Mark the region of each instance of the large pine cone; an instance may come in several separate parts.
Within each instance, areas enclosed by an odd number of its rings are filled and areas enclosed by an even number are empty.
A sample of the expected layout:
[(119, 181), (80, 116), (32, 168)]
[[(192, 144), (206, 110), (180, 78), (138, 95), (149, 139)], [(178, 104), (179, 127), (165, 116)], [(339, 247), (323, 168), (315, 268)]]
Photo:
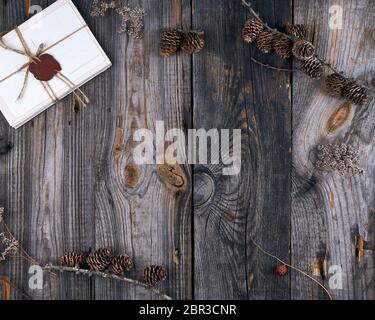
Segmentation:
[(323, 65), (321, 61), (315, 57), (312, 57), (312, 58), (301, 61), (300, 65), (300, 69), (305, 73), (311, 77), (315, 79), (320, 79), (323, 74)]
[(363, 87), (359, 85), (354, 81), (351, 81), (344, 86), (343, 91), (343, 95), (347, 98), (353, 102), (358, 105), (363, 105), (367, 103), (368, 99), (368, 97), (367, 90)]
[(59, 263), (60, 265), (74, 268), (78, 267), (78, 268), (83, 266), (85, 263), (87, 256), (87, 254), (83, 252), (68, 252), (61, 256), (59, 258)]
[(301, 24), (297, 24), (291, 25), (292, 24), (287, 24), (286, 27), (286, 33), (291, 36), (293, 36), (300, 39), (306, 38), (307, 34), (307, 28), (306, 26)]
[(297, 40), (293, 45), (292, 52), (295, 58), (296, 58), (300, 60), (309, 59), (313, 57), (315, 53), (315, 48), (313, 44), (305, 40)]
[(178, 30), (164, 30), (166, 31), (162, 31), (161, 35), (160, 46), (160, 55), (164, 57), (168, 57), (171, 56), (176, 53), (179, 48), (180, 48), (182, 41), (182, 35), (180, 31)]
[(344, 87), (347, 83), (347, 79), (342, 75), (338, 73), (332, 73), (331, 75), (327, 76), (325, 83), (326, 85), (326, 89), (329, 94), (335, 97), (338, 97), (342, 95), (343, 89)]
[(255, 19), (250, 19), (246, 21), (244, 26), (242, 30), (242, 36), (245, 42), (252, 43), (264, 29), (264, 26), (259, 20)]
[(149, 285), (154, 286), (160, 281), (161, 281), (165, 280), (167, 276), (167, 272), (165, 268), (162, 266), (153, 265), (146, 267), (144, 270), (144, 282)]
[(106, 248), (101, 248), (92, 253), (87, 257), (86, 261), (91, 270), (96, 271), (105, 271), (110, 263), (112, 256), (112, 252), (110, 249)]
[(292, 41), (285, 36), (278, 36), (274, 38), (273, 46), (276, 53), (276, 54), (280, 56), (281, 58), (286, 59), (290, 58), (292, 55)]
[(183, 41), (181, 47), (184, 51), (190, 54), (192, 54), (197, 53), (203, 49), (205, 45), (204, 34), (203, 32), (189, 32), (184, 36)]
[(272, 51), (273, 45), (273, 39), (274, 37), (272, 33), (267, 31), (264, 31), (258, 36), (257, 41), (257, 46), (260, 51), (265, 54), (269, 53)]
[(121, 255), (113, 258), (112, 259), (108, 267), (108, 271), (113, 274), (117, 275), (121, 275), (122, 273), (131, 269), (133, 265), (133, 261), (132, 260), (129, 256), (125, 255)]

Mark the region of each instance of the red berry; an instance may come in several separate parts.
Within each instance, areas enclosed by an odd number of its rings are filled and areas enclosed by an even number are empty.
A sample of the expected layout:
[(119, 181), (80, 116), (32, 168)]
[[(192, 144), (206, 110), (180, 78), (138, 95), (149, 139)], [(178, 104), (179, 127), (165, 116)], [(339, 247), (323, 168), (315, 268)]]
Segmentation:
[(276, 274), (281, 277), (282, 276), (283, 276), (287, 273), (287, 269), (286, 265), (279, 265), (276, 270)]

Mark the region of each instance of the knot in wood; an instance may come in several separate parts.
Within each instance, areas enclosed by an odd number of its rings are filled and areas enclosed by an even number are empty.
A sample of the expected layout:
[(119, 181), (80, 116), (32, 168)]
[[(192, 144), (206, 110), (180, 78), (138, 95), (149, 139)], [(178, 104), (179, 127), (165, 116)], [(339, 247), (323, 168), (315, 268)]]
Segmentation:
[(348, 120), (351, 113), (352, 106), (351, 102), (347, 101), (346, 101), (334, 111), (334, 112), (329, 118), (326, 125), (326, 130), (328, 133), (332, 133), (342, 127), (347, 121)]
[(138, 184), (141, 172), (139, 166), (134, 163), (130, 163), (132, 164), (128, 164), (125, 168), (124, 177), (125, 185), (128, 187), (133, 188)]
[(210, 200), (213, 196), (214, 195), (215, 187), (214, 179), (208, 174), (204, 172), (202, 173), (198, 173), (194, 174), (194, 205), (197, 209), (198, 208), (205, 206)]
[(158, 176), (162, 182), (163, 182), (167, 185), (166, 186), (178, 191), (184, 191), (186, 188), (186, 182), (187, 180), (184, 172), (182, 168), (178, 165), (170, 165), (164, 164), (162, 165), (158, 165), (157, 170)]
[(5, 138), (0, 138), (0, 155), (5, 155), (11, 151), (14, 146), (12, 142), (9, 141), (4, 139)]

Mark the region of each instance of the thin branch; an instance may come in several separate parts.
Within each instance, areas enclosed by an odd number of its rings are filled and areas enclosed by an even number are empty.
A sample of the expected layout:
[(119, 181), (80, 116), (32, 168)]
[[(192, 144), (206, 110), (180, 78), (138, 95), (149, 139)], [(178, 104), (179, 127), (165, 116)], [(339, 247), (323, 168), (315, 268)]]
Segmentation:
[(374, 88), (373, 88), (369, 86), (364, 83), (359, 83), (361, 82), (357, 79), (351, 78), (346, 77), (344, 73), (336, 69), (332, 64), (328, 63), (324, 60), (319, 57), (317, 57), (321, 62), (323, 65), (324, 66), (328, 68), (335, 73), (337, 73), (343, 75), (346, 79), (350, 80), (354, 80), (358, 82), (360, 85), (373, 93), (375, 92)]
[(325, 292), (328, 296), (330, 300), (333, 300), (333, 298), (328, 289), (322, 284), (317, 280), (305, 272), (285, 262), (276, 256), (271, 254), (266, 251), (258, 244), (251, 238), (250, 239), (255, 246), (264, 254), (276, 260), (282, 264), (300, 273), (308, 278), (320, 286)]
[[(12, 255), (9, 257), (14, 258), (20, 258), (28, 262), (33, 265), (37, 265), (41, 264), (34, 259), (34, 258), (29, 255), (25, 249), (21, 246), (19, 242), (18, 243), (17, 250), (17, 254)], [(14, 239), (16, 239), (15, 237), (8, 226), (5, 222), (4, 217), (4, 211), (5, 211), (3, 207), (0, 207), (0, 226), (4, 226), (3, 227), (8, 236)], [(56, 273), (50, 272), (50, 275), (57, 277)]]
[[(251, 57), (251, 60), (255, 63), (265, 68), (282, 72), (303, 72), (302, 70), (298, 69), (291, 69), (278, 67), (268, 64), (266, 64), (258, 60), (253, 57)], [(365, 88), (369, 91), (370, 97), (373, 97), (374, 95), (375, 90), (372, 88), (363, 83), (359, 83), (361, 82), (358, 80), (356, 80), (361, 86)], [(336, 73), (342, 73), (338, 71), (333, 67), (329, 64), (324, 62), (324, 60), (320, 59), (317, 57), (323, 64), (323, 66), (327, 67)]]
[(287, 72), (292, 72), (301, 71), (298, 69), (294, 69), (282, 68), (270, 65), (271, 64), (266, 64), (258, 60), (253, 57), (251, 57), (251, 60), (255, 63), (263, 67), (274, 70), (278, 71)]
[[(253, 9), (251, 3), (248, 2), (244, 0), (241, 0), (244, 6), (248, 7), (248, 8), (253, 16), (263, 24), (265, 28), (272, 32), (283, 36), (288, 38), (294, 42), (297, 38), (293, 36), (291, 36), (272, 28), (268, 26), (268, 24), (261, 19), (259, 14)], [(338, 73), (344, 76), (345, 78), (350, 79), (349, 77), (346, 77), (344, 72), (340, 71), (330, 64), (323, 59), (318, 56), (315, 57), (320, 60), (323, 65), (324, 66), (330, 69), (333, 73)], [(283, 70), (279, 68), (259, 63), (265, 67), (276, 70), (281, 71), (290, 71), (288, 70)], [(373, 93), (375, 92), (375, 89), (364, 84), (360, 84), (364, 87), (369, 91)], [(253, 61), (257, 63), (259, 62)]]
[(262, 20), (257, 12), (256, 13), (252, 7), (251, 3), (249, 3), (244, 0), (242, 0), (243, 5), (247, 6), (251, 12), (254, 17), (262, 23), (265, 27), (267, 29), (271, 32), (274, 33), (285, 36), (291, 40), (295, 40), (296, 38), (296, 37), (285, 34), (286, 33), (281, 32), (275, 28), (271, 28), (267, 23)]
[(167, 295), (162, 293), (156, 288), (148, 285), (137, 280), (132, 279), (124, 277), (97, 271), (93, 271), (85, 269), (75, 268), (61, 266), (57, 266), (50, 264), (48, 264), (43, 267), (44, 270), (49, 271), (53, 270), (63, 272), (70, 272), (87, 276), (92, 277), (90, 276), (95, 276), (112, 279), (129, 283), (133, 285), (140, 286), (146, 289), (151, 291), (155, 294), (161, 297), (165, 300), (172, 300), (172, 298)]

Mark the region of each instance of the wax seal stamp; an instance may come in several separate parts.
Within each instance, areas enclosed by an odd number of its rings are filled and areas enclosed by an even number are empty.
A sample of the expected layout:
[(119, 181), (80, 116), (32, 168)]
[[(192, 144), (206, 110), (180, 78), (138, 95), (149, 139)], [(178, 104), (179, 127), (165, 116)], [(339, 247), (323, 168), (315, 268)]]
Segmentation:
[(48, 54), (43, 54), (38, 57), (39, 60), (36, 60), (31, 63), (30, 62), (29, 70), (34, 76), (37, 80), (42, 81), (48, 81), (52, 79), (58, 72), (62, 70), (60, 65), (59, 63), (52, 55)]

